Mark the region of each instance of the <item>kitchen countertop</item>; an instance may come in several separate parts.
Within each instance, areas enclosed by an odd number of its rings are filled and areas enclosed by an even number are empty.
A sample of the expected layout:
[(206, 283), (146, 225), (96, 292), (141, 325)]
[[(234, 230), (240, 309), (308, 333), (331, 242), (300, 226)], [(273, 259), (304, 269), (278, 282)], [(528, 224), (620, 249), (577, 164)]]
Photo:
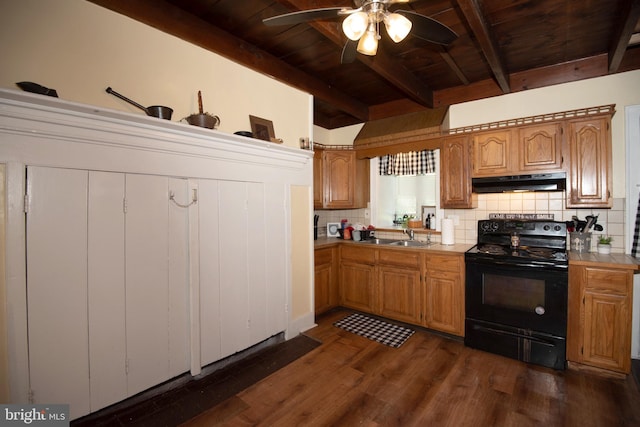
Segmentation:
[[(595, 252), (583, 253), (578, 253), (569, 251), (569, 264), (576, 265), (596, 266), (619, 268), (626, 268), (635, 270), (640, 274), (640, 260), (634, 258), (629, 255), (617, 253), (607, 255), (599, 254)], [(472, 244), (465, 244), (443, 245), (439, 243), (435, 243), (424, 247), (403, 247), (383, 245), (373, 245), (362, 242), (355, 242), (351, 240), (344, 240), (337, 238), (323, 236), (314, 241), (314, 248), (316, 249), (344, 244), (355, 245), (362, 245), (374, 248), (388, 248), (402, 250), (413, 250), (429, 252), (463, 253), (475, 245)]]
[(429, 252), (461, 253), (465, 252), (473, 246), (473, 244), (465, 244), (443, 245), (439, 243), (434, 243), (430, 245), (422, 247), (404, 247), (384, 245), (375, 245), (362, 242), (357, 242), (350, 240), (344, 240), (332, 237), (318, 237), (318, 240), (313, 241), (315, 249), (342, 244), (356, 245), (365, 246), (373, 248), (381, 248), (405, 250), (413, 250)]
[(640, 260), (636, 259), (629, 255), (619, 253), (615, 253), (607, 255), (599, 254), (595, 252), (580, 253), (569, 251), (569, 265), (595, 266), (594, 265), (605, 267), (620, 268), (625, 268), (640, 271)]

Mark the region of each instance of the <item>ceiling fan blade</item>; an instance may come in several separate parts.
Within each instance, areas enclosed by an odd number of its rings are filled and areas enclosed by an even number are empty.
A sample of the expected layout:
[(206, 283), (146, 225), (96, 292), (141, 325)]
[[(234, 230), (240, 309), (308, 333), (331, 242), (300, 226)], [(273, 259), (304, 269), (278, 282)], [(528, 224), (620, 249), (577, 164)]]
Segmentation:
[(348, 39), (343, 48), (341, 58), (341, 64), (345, 64), (352, 63), (356, 60), (357, 50), (358, 41), (355, 41)]
[(340, 16), (340, 12), (350, 11), (352, 8), (338, 7), (334, 7), (330, 8), (324, 8), (298, 11), (263, 19), (263, 24), (270, 26), (289, 25), (293, 25), (310, 21), (315, 20), (336, 18)]
[(433, 19), (415, 12), (406, 10), (398, 10), (394, 12), (404, 16), (412, 22), (412, 28), (410, 34), (415, 37), (434, 43), (443, 45), (447, 45), (453, 42), (458, 36), (455, 32), (445, 25)]

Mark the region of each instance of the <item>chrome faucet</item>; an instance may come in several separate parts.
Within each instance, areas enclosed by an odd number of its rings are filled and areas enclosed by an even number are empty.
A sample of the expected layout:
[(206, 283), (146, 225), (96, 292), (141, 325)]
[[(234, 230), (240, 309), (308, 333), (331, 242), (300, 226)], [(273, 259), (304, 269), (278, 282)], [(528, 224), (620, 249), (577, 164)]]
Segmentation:
[(414, 230), (412, 229), (404, 229), (403, 231), (404, 233), (409, 235), (409, 240), (414, 240)]

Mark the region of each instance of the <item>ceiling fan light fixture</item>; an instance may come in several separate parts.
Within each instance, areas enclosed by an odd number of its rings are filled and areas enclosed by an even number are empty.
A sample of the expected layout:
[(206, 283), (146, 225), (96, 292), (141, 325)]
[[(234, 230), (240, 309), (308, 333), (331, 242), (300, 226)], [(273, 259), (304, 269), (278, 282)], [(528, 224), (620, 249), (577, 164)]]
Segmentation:
[(360, 39), (365, 33), (367, 29), (368, 21), (368, 15), (364, 12), (357, 12), (349, 15), (343, 22), (342, 26), (344, 34), (351, 40), (356, 41)]
[(412, 22), (404, 16), (397, 13), (385, 13), (384, 19), (385, 27), (390, 38), (396, 43), (404, 40), (411, 30), (412, 26)]
[(357, 51), (362, 54), (372, 56), (376, 55), (377, 52), (379, 35), (377, 34), (375, 26), (371, 24), (366, 32), (360, 39), (357, 47)]

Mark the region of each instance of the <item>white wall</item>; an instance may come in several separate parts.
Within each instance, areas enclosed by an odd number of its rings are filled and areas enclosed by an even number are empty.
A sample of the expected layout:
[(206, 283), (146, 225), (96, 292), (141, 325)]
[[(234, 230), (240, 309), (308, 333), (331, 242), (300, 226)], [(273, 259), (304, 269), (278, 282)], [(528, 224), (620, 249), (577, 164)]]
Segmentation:
[(329, 130), (316, 126), (314, 126), (314, 141), (326, 145), (352, 145), (355, 138), (363, 127), (363, 124), (356, 124), (358, 125), (347, 126), (340, 128)]
[(220, 56), (84, 0), (5, 0), (0, 3), (0, 87), (17, 89), (16, 82), (31, 81), (56, 89), (60, 98), (72, 101), (140, 114), (145, 114), (141, 110), (105, 92), (106, 87), (110, 86), (116, 91), (145, 106), (164, 105), (174, 109), (172, 120), (177, 121), (198, 111), (197, 92), (202, 91), (204, 110), (221, 118), (219, 130), (229, 133), (241, 130), (250, 130), (249, 114), (273, 121), (276, 136), (283, 139), (285, 145), (297, 147), (299, 137), (312, 135), (310, 95), (234, 63)]

